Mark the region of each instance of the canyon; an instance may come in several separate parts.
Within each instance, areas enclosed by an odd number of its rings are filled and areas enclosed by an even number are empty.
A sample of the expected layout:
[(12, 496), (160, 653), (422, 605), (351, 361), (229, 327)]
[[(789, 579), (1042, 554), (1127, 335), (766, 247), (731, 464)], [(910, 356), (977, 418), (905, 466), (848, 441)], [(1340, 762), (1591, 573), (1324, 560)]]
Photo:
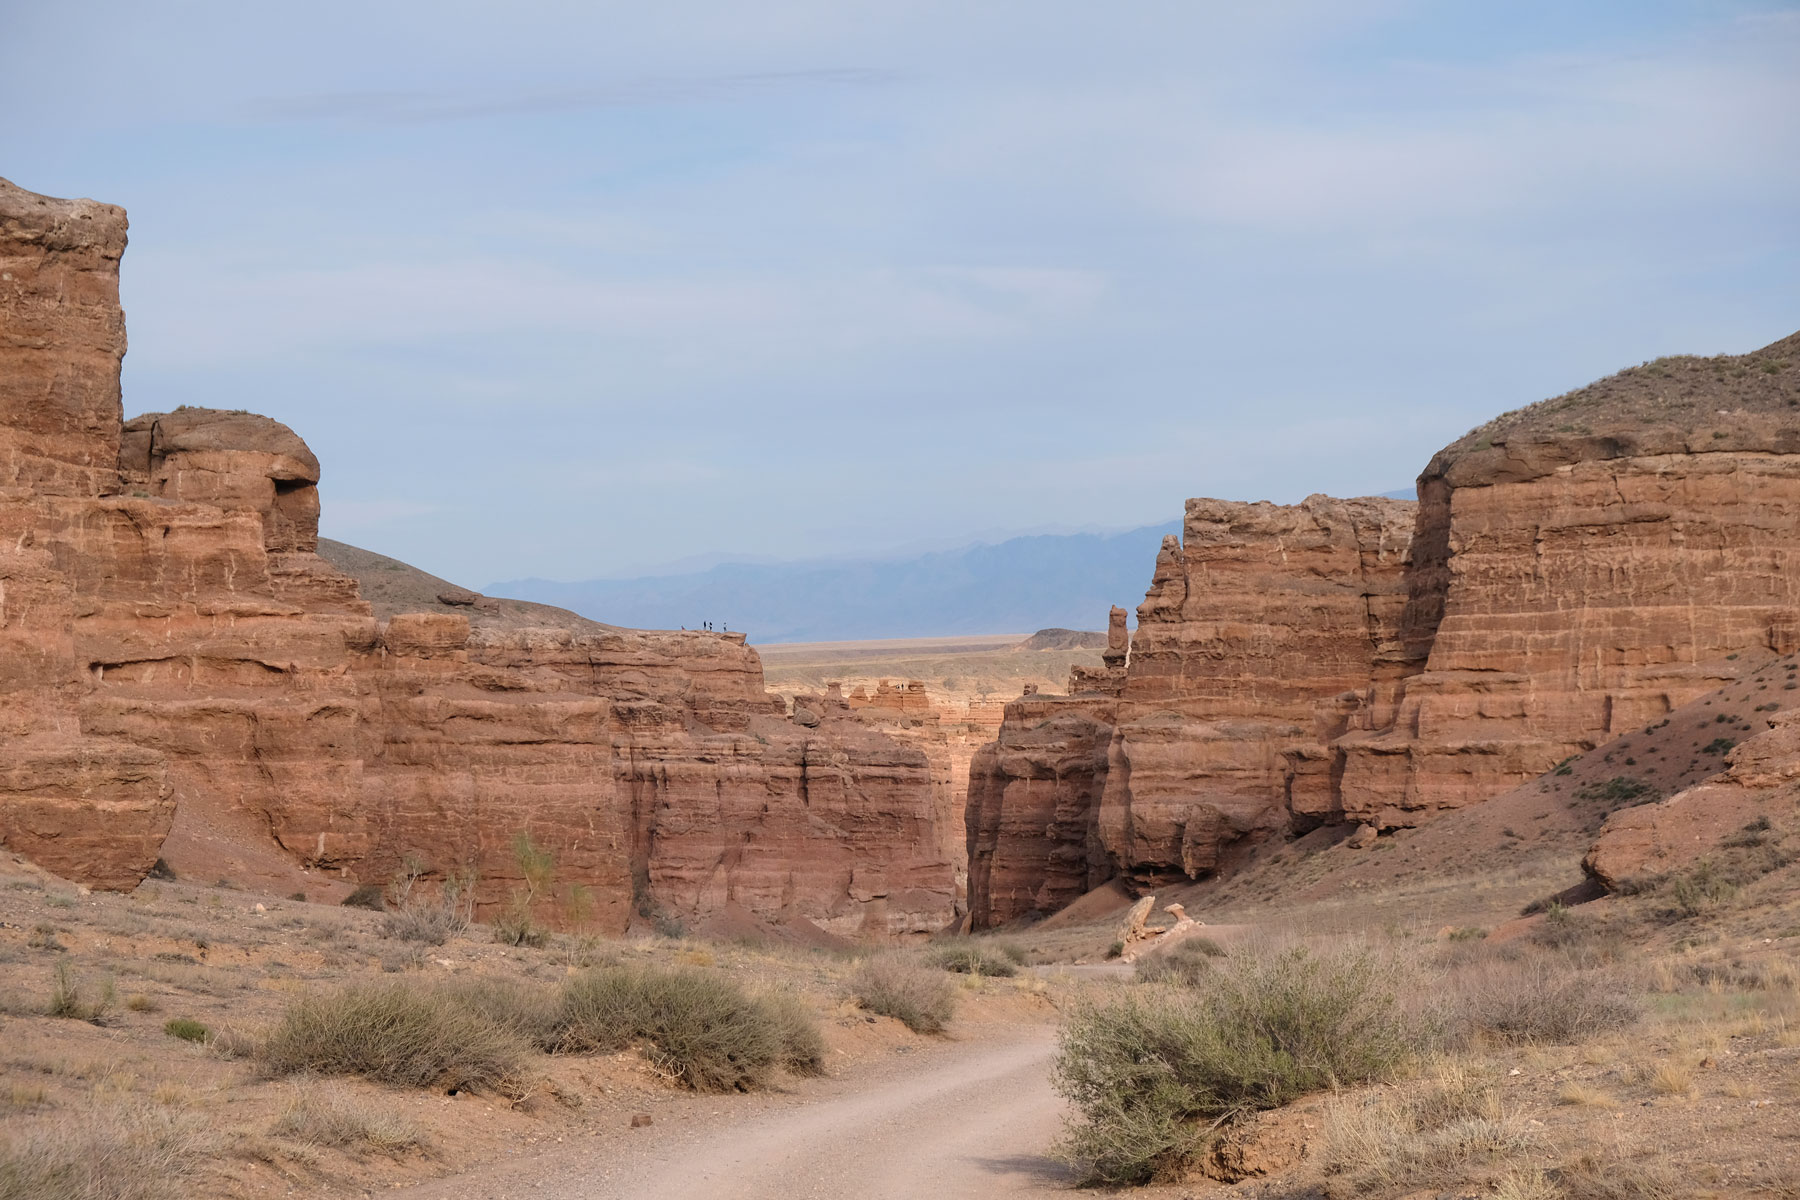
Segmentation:
[[(1189, 500), (1182, 538), (1168, 537), (1158, 555), (1115, 695), (1072, 677), (1066, 697), (1031, 696), (1009, 705), (997, 741), (973, 759), (969, 823), (971, 922), (979, 928), (1042, 915), (1115, 876), (1147, 888), (1225, 872), (1255, 844), (1332, 825), (1368, 840), (1502, 794), (1794, 651), (1800, 614), (1800, 333), (1745, 356), (1664, 358), (1493, 420), (1437, 454), (1418, 478), (1418, 502), (1314, 496), (1296, 506)], [(1708, 806), (1715, 791), (1736, 820), (1747, 792), (1766, 791), (1785, 742), (1771, 730), (1712, 788), (1618, 820), (1609, 843), (1617, 848)], [(1608, 879), (1608, 853), (1598, 846), (1589, 868)]]
[(850, 937), (934, 932), (958, 915), (957, 871), (925, 753), (835, 709), (797, 722), (765, 688), (759, 659), (741, 635), (623, 630), (451, 588), (419, 611), (376, 611), (354, 578), (318, 554), (319, 462), (286, 425), (248, 413), (189, 408), (124, 420), (119, 372), (126, 344), (117, 290), (127, 218), (113, 205), (48, 199), (0, 181), (0, 738), (0, 843), (64, 877), (99, 888), (130, 889), (158, 864), (332, 900), (359, 883), (384, 883), (412, 858), (434, 875), (472, 872), (482, 911), (501, 905), (521, 883), (515, 843), (522, 835), (554, 858), (558, 894), (540, 900), (544, 919), (620, 932), (638, 916), (780, 924)]
[[(541, 604), (489, 597), (318, 535), (320, 464), (297, 432), (251, 412), (188, 408), (125, 419), (119, 379), (126, 335), (117, 293), (127, 220), (116, 206), (48, 199), (0, 182), (0, 823), (0, 845), (92, 888), (131, 889), (154, 868), (328, 900), (422, 863), (428, 879), (473, 875), (478, 909), (491, 914), (521, 888), (520, 838), (552, 855), (558, 884), (537, 902), (544, 921), (617, 933), (641, 922), (813, 938), (905, 937), (1047, 916), (1112, 880), (1138, 891), (1227, 875), (1259, 846), (1327, 828), (1362, 844), (1504, 794), (1800, 649), (1800, 334), (1748, 355), (1659, 360), (1493, 420), (1438, 453), (1419, 476), (1416, 501), (1313, 495), (1295, 505), (1194, 498), (1154, 558), (1136, 624), (1114, 607), (1104, 639), (1063, 630), (981, 644), (985, 675), (935, 643), (769, 649), (772, 673), (742, 634), (622, 629)], [(1683, 857), (1673, 847), (1722, 837), (1787, 788), (1794, 732), (1784, 720), (1736, 750), (1726, 773), (1658, 804), (1614, 815), (1587, 868), (1610, 886)]]

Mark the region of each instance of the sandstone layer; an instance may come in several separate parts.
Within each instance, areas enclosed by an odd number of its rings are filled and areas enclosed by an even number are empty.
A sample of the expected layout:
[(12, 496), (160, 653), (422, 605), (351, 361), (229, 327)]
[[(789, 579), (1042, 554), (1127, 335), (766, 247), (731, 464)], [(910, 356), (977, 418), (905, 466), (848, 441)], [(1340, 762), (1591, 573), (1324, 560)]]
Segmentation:
[[(1572, 756), (1654, 722), (1800, 643), (1800, 334), (1747, 356), (1664, 359), (1493, 421), (1437, 455), (1418, 480), (1419, 504), (1314, 497), (1296, 506), (1190, 500), (1183, 539), (1167, 538), (1154, 568), (1116, 706), (1106, 766), (1082, 800), (1064, 804), (1066, 826), (1090, 821), (1098, 851), (1088, 856), (1090, 881), (1121, 873), (1142, 884), (1206, 877), (1229, 862), (1236, 846), (1333, 822), (1362, 822), (1370, 836), (1504, 793)], [(1036, 709), (1009, 710), (997, 743), (977, 756), (970, 786), (971, 901), (977, 926), (1034, 911), (976, 882), (977, 804), (1041, 765), (998, 765), (1044, 718)], [(1022, 823), (981, 851), (1009, 868), (1006, 895), (1027, 896), (1063, 875), (1039, 853), (1040, 827)]]
[(624, 631), (568, 617), (542, 625), (450, 586), (426, 612), (374, 611), (351, 576), (318, 555), (319, 463), (289, 428), (254, 414), (192, 409), (122, 420), (118, 370), (125, 343), (116, 285), (126, 226), (122, 211), (88, 202), (49, 201), (0, 182), (0, 697), (0, 841), (64, 876), (104, 887), (132, 887), (164, 851), (198, 853), (211, 830), (248, 831), (312, 878), (384, 882), (410, 854), (438, 871), (474, 870), (484, 908), (503, 902), (517, 881), (513, 839), (524, 833), (555, 856), (559, 889), (544, 914), (621, 930), (636, 912), (700, 913), (731, 904), (768, 920), (808, 920), (836, 932), (886, 934), (935, 930), (955, 918), (956, 878), (925, 754), (846, 717), (798, 725), (764, 689), (760, 660), (739, 635)]

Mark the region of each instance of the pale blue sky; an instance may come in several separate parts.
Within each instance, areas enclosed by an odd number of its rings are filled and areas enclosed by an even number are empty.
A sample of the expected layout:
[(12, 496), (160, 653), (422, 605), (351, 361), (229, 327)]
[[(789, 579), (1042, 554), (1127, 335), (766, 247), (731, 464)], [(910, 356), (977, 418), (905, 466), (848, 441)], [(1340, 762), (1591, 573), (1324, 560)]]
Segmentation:
[(1124, 527), (1172, 518), (1190, 494), (1284, 501), (1405, 486), (1433, 450), (1492, 415), (1661, 353), (1746, 351), (1800, 328), (1800, 6), (1790, 3), (1150, 2), (798, 0), (638, 3), (0, 3), (0, 173), (30, 189), (128, 206), (126, 411), (194, 404), (252, 408), (291, 423), (324, 460), (325, 531), (464, 581), (629, 574), (696, 554), (839, 555), (1048, 527)]

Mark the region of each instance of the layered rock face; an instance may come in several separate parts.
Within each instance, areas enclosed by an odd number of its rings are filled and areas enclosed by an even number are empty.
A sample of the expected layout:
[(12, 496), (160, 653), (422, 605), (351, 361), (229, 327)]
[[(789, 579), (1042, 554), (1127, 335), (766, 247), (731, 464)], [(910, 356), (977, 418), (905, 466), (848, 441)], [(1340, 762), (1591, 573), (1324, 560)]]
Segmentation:
[(1016, 919), (1053, 913), (1115, 874), (1097, 829), (1098, 799), (1105, 788), (1122, 676), (1076, 667), (1066, 696), (1031, 694), (1007, 704), (997, 740), (976, 751), (970, 763), (967, 814), (968, 907), (972, 926), (981, 929)]
[(411, 854), (440, 870), (474, 869), (483, 906), (501, 904), (517, 879), (512, 840), (524, 833), (556, 856), (559, 884), (581, 885), (592, 901), (563, 907), (613, 931), (653, 905), (692, 913), (731, 903), (770, 919), (809, 919), (841, 933), (901, 933), (940, 928), (955, 916), (956, 868), (946, 855), (926, 755), (844, 719), (808, 728), (776, 716), (757, 659), (740, 636), (620, 631), (575, 620), (540, 629), (465, 602), (378, 620), (354, 579), (317, 555), (318, 462), (286, 426), (249, 414), (190, 409), (121, 421), (118, 367), (124, 344), (116, 290), (125, 216), (103, 205), (45, 200), (4, 184), (0, 193), (0, 696), (0, 840), (62, 875), (109, 888), (135, 885), (163, 849), (198, 856), (220, 829), (262, 838), (295, 867), (341, 879), (383, 881)]
[[(1140, 613), (1099, 795), (1089, 797), (1105, 868), (1149, 883), (1218, 871), (1238, 841), (1347, 819), (1378, 829), (1409, 825), (1503, 792), (1633, 727), (1643, 727), (1800, 642), (1800, 334), (1747, 356), (1659, 361), (1495, 420), (1437, 455), (1418, 480), (1419, 504), (1315, 497), (1296, 507), (1190, 500), (1183, 540), (1166, 540)], [(1011, 712), (997, 745), (976, 759), (989, 773), (999, 750), (1039, 718)], [(1021, 911), (984, 898), (973, 914), (978, 925)], [(1030, 892), (1052, 876), (1043, 864), (1022, 871), (1012, 890)], [(1036, 825), (1011, 834), (1038, 864)], [(971, 781), (972, 855), (978, 786)], [(988, 853), (1006, 860), (1005, 837)]]
[(1400, 620), (1405, 604), (1404, 563), (1415, 517), (1411, 502), (1377, 499), (1341, 500), (1316, 495), (1296, 506), (1189, 500), (1182, 542), (1167, 538), (1139, 617), (1109, 756), (1112, 762), (1097, 818), (1102, 840), (1121, 870), (1148, 878), (1195, 877), (1215, 868), (1225, 847), (1247, 834), (1332, 819), (1339, 809), (1330, 744), (1354, 723), (1380, 721), (1391, 702), (1390, 678), (1401, 653)]
[(1414, 824), (1437, 811), (1478, 801), (1542, 773), (1561, 759), (1648, 723), (1795, 644), (1800, 587), (1800, 417), (1741, 410), (1716, 413), (1697, 430), (1654, 424), (1599, 436), (1502, 431), (1439, 455), (1420, 478), (1422, 504), (1404, 636), (1416, 675), (1407, 680), (1391, 727), (1343, 740), (1345, 815), (1382, 827)]

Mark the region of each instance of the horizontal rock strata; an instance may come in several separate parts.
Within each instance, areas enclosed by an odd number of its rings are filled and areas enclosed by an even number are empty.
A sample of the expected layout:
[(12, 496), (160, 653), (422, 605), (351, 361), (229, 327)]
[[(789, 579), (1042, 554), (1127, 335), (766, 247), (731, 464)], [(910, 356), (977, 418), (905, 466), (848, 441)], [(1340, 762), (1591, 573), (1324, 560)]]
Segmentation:
[(0, 182), (0, 817), (0, 841), (64, 876), (103, 887), (132, 887), (162, 853), (200, 865), (220, 829), (250, 830), (296, 869), (329, 879), (384, 882), (411, 856), (438, 873), (474, 871), (483, 909), (503, 904), (518, 881), (513, 842), (522, 833), (555, 856), (559, 889), (543, 915), (619, 931), (637, 913), (696, 913), (731, 904), (767, 920), (809, 920), (841, 934), (935, 931), (955, 918), (956, 875), (926, 754), (844, 717), (808, 727), (786, 719), (764, 690), (760, 660), (739, 635), (621, 631), (571, 617), (550, 628), (529, 625), (530, 607), (481, 604), (457, 592), (428, 611), (376, 615), (354, 578), (317, 555), (319, 463), (291, 429), (255, 415), (189, 408), (122, 421), (118, 370), (125, 343), (116, 290), (125, 214), (106, 205), (47, 200)]

